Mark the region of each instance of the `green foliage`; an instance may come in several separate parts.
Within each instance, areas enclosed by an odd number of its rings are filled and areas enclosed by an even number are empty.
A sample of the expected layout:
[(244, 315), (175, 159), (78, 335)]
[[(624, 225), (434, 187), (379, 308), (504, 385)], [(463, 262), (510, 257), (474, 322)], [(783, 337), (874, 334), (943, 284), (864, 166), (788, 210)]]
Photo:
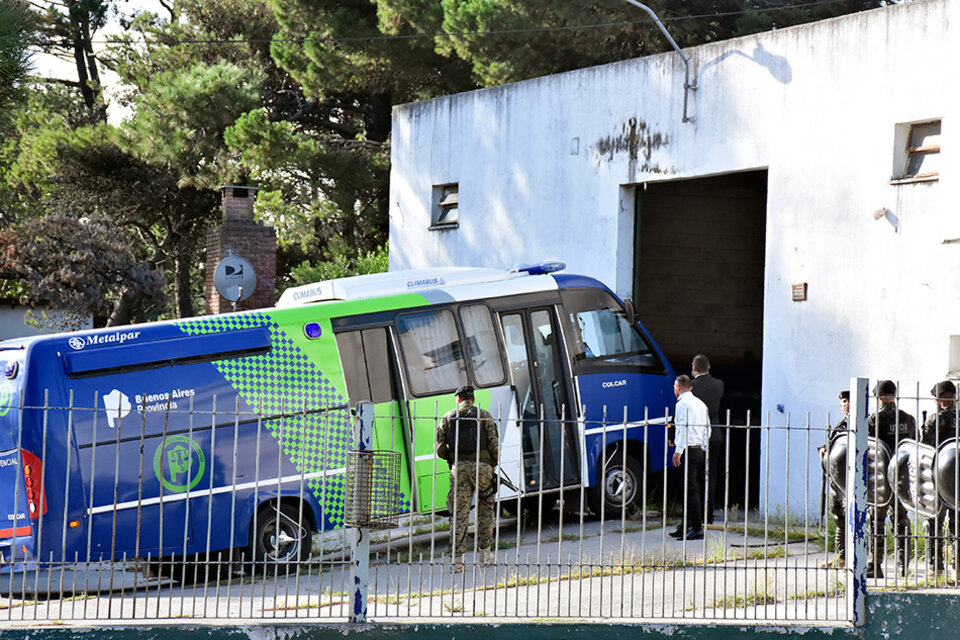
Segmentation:
[(29, 51), (30, 39), (36, 25), (33, 15), (25, 5), (17, 0), (6, 0), (0, 4), (0, 113), (20, 92), (20, 84), (30, 70), (31, 59)]
[(55, 188), (60, 146), (68, 140), (77, 122), (86, 122), (87, 118), (82, 106), (78, 106), (71, 90), (59, 84), (47, 87), (35, 88), (26, 93), (24, 101), (8, 110), (4, 118), (0, 118), (0, 229), (27, 217), (42, 215), (52, 208), (49, 200)]
[(388, 268), (388, 246), (386, 244), (371, 251), (352, 254), (346, 251), (333, 255), (330, 259), (312, 264), (305, 261), (291, 270), (292, 286), (357, 275), (386, 272)]
[(4, 140), (1, 153), (7, 169), (4, 173), (4, 181), (8, 187), (22, 187), (32, 192), (33, 196), (41, 196), (50, 190), (50, 179), (55, 172), (57, 148), (61, 141), (71, 134), (69, 124), (61, 112), (47, 105), (48, 93), (34, 93), (29, 96), (26, 109), (21, 109), (11, 115), (9, 136)]
[[(337, 1), (271, 0), (270, 4), (281, 27), (271, 49), (274, 58), (303, 88), (305, 94), (323, 100), (346, 93), (360, 98), (359, 108), (389, 108), (389, 102), (381, 107), (374, 100), (378, 96), (402, 102), (476, 87), (469, 77), (469, 68), (464, 60), (437, 54), (429, 38), (385, 38), (384, 35), (413, 35), (430, 31), (436, 23), (425, 19), (416, 23), (406, 20), (402, 11), (395, 11), (382, 1), (353, 0)], [(424, 3), (415, 0), (405, 4), (401, 9), (430, 14), (431, 10)], [(384, 139), (375, 133), (371, 139)], [(433, 9), (434, 19), (440, 13)], [(368, 111), (367, 117), (376, 115)]]
[[(456, 56), (470, 63), (475, 77), (481, 84), (488, 86), (657, 53), (671, 48), (647, 13), (621, 0), (601, 0), (591, 3), (573, 3), (560, 0), (545, 0), (533, 3), (510, 0), (441, 0), (439, 6), (419, 0), (378, 0), (383, 29), (400, 32), (400, 24), (427, 34), (444, 34), (433, 38), (437, 52), (447, 56)], [(748, 3), (741, 0), (688, 0), (682, 3), (668, 0), (648, 0), (646, 4), (658, 15), (681, 48), (884, 5), (885, 0), (854, 0), (805, 3), (794, 9), (777, 0), (764, 0)]]
[(177, 168), (185, 183), (210, 186), (241, 179), (231, 174), (230, 158), (224, 158), (224, 132), (244, 113), (258, 106), (261, 77), (257, 74), (227, 62), (212, 64), (197, 63), (187, 69), (160, 73), (153, 77), (135, 101), (136, 115), (127, 127), (128, 143), (143, 160)]
[[(216, 184), (254, 184), (260, 188), (255, 216), (278, 230), (278, 286), (386, 270), (391, 109), (394, 104), (664, 51), (667, 43), (648, 16), (621, 0), (602, 0), (586, 4), (546, 0), (537, 3), (494, 0), (169, 0), (124, 22), (125, 32), (96, 56), (94, 38), (120, 0), (72, 0), (36, 10), (38, 47), (71, 60), (78, 76), (44, 84), (24, 85), (22, 63), (10, 76), (5, 63), (23, 59), (28, 32), (4, 17), (21, 3), (0, 0), (0, 236), (8, 253), (0, 263), (0, 289), (25, 300), (56, 302), (111, 318), (191, 315), (202, 294), (201, 270), (204, 234), (220, 217)], [(781, 0), (689, 0), (684, 3), (649, 0), (682, 47), (881, 5), (885, 0), (849, 0), (807, 3), (784, 11)], [(53, 221), (60, 221), (76, 233), (59, 237), (95, 253), (111, 250), (119, 262), (52, 253), (71, 266), (64, 270), (42, 260)], [(101, 64), (117, 71), (126, 87), (115, 102), (132, 110), (123, 124), (108, 125), (99, 74)], [(84, 287), (100, 282), (100, 296), (58, 297), (57, 288)], [(24, 101), (2, 103), (12, 86), (22, 89)], [(91, 229), (100, 245), (89, 245), (80, 231)], [(100, 232), (112, 227), (112, 239)]]

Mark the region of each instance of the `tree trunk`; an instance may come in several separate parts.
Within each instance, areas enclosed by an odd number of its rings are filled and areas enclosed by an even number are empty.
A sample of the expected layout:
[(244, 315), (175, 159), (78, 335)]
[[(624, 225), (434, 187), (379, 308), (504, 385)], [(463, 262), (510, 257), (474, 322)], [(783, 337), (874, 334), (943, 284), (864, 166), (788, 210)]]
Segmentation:
[(174, 291), (175, 302), (178, 318), (184, 318), (195, 316), (192, 295), (192, 291), (190, 274), (191, 260), (193, 253), (193, 242), (188, 242), (186, 247), (181, 248), (177, 253), (174, 263), (175, 286)]
[(106, 107), (103, 101), (98, 69), (90, 35), (89, 22), (89, 13), (78, 20), (71, 18), (73, 55), (77, 69), (79, 86), (84, 103), (90, 113), (92, 124), (106, 120)]
[(388, 140), (391, 130), (391, 118), (392, 114), (391, 99), (389, 95), (385, 94), (375, 95), (370, 97), (369, 106), (365, 120), (366, 132), (367, 139), (378, 142), (384, 142)]
[(134, 310), (141, 295), (137, 288), (127, 285), (124, 288), (118, 301), (105, 326), (109, 327), (130, 324)]

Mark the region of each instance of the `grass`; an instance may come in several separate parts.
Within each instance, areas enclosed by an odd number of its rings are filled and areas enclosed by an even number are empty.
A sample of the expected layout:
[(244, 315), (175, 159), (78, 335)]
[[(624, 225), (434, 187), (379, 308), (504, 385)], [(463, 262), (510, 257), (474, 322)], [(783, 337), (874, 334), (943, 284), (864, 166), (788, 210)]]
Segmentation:
[[(821, 549), (825, 548), (826, 541), (823, 535), (818, 532), (816, 528), (808, 527), (806, 531), (802, 529), (784, 529), (781, 525), (771, 524), (765, 526), (761, 523), (748, 525), (745, 530), (748, 537), (761, 538), (768, 541), (772, 541), (776, 544), (806, 542), (816, 545)], [(728, 531), (739, 533), (745, 531), (743, 526), (732, 525), (728, 527)], [(722, 529), (722, 526), (708, 524), (707, 529)]]
[(419, 535), (442, 531), (448, 531), (452, 528), (449, 519), (442, 519), (430, 525), (421, 525), (414, 528), (412, 532), (413, 535)]
[[(328, 586), (320, 595), (321, 601), (313, 603), (306, 603), (294, 605), (283, 605), (270, 608), (264, 608), (263, 611), (284, 611), (297, 610), (318, 609), (322, 607), (348, 603), (346, 592), (333, 592)], [(333, 598), (340, 598), (334, 602)], [(368, 600), (372, 601), (374, 599), (370, 598)], [(324, 603), (323, 599), (328, 599)]]
[(100, 596), (93, 594), (81, 593), (70, 596), (62, 597), (59, 601), (66, 602), (76, 601), (91, 600), (96, 599)]
[(444, 602), (443, 607), (447, 612), (454, 613), (460, 613), (464, 611), (462, 603), (455, 603), (457, 602), (450, 603)]
[[(632, 549), (619, 563), (615, 558), (616, 554), (612, 554), (605, 565), (599, 558), (594, 566), (589, 559), (580, 563), (580, 567), (559, 575), (552, 573), (548, 575), (522, 575), (515, 572), (492, 585), (476, 585), (473, 591), (485, 591), (533, 586), (585, 579), (621, 576), (702, 566), (724, 562), (722, 548), (718, 555), (716, 547), (713, 554), (704, 558), (696, 557), (684, 558), (680, 553), (663, 558), (648, 553), (647, 558), (637, 558)], [(707, 607), (739, 606), (743, 607), (772, 602), (771, 588), (775, 592), (775, 581), (772, 586), (769, 579), (751, 587), (745, 595), (731, 596)], [(409, 604), (422, 598), (451, 596), (461, 592), (457, 588), (367, 597), (369, 602), (394, 605)], [(754, 559), (782, 558), (787, 556), (784, 546), (774, 546), (765, 551), (756, 549), (745, 553), (727, 552), (725, 561)], [(347, 603), (345, 593), (331, 593), (328, 588), (322, 596), (326, 601), (280, 607), (276, 609), (313, 609)], [(463, 613), (463, 604), (455, 602), (442, 605), (449, 613)], [(810, 593), (797, 596), (810, 598), (828, 594)], [(483, 612), (474, 612), (473, 616), (484, 616)], [(842, 590), (842, 584), (834, 589)]]
[[(703, 609), (734, 608), (741, 608), (776, 603), (777, 582), (775, 576), (766, 571), (763, 580), (749, 583), (745, 593), (725, 596), (703, 605)], [(692, 610), (696, 608), (692, 601), (686, 610)]]
[(388, 552), (385, 556), (384, 560), (386, 564), (401, 563), (412, 563), (422, 561), (425, 552), (429, 555), (430, 547), (429, 543), (414, 544), (410, 549), (403, 551), (396, 550), (391, 554)]
[(845, 585), (843, 581), (835, 581), (831, 588), (824, 590), (810, 590), (804, 593), (793, 594), (784, 599), (787, 601), (806, 600), (818, 598), (839, 596), (845, 594)]
[(580, 539), (579, 534), (571, 533), (566, 533), (561, 536), (553, 536), (549, 538), (544, 539), (540, 542), (547, 544), (558, 542), (561, 538), (566, 541), (579, 541)]
[[(642, 526), (630, 526), (622, 528), (618, 527), (610, 530), (606, 534), (623, 534), (639, 532), (645, 530)], [(652, 530), (659, 528), (659, 524), (653, 526), (648, 524), (646, 530)]]

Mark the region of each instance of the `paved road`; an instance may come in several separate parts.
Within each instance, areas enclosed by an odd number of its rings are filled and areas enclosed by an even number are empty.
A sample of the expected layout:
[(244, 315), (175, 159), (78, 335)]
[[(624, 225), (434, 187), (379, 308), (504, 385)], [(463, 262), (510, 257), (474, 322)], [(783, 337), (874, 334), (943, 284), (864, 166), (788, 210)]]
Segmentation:
[[(418, 620), (442, 618), (531, 619), (639, 619), (668, 621), (690, 619), (766, 620), (819, 622), (845, 620), (843, 597), (844, 572), (824, 567), (828, 556), (813, 543), (789, 543), (744, 533), (743, 523), (711, 528), (703, 541), (677, 541), (666, 534), (673, 527), (653, 518), (648, 522), (609, 522), (573, 517), (536, 528), (519, 526), (515, 520), (500, 523), (496, 564), (477, 566), (469, 553), (464, 573), (452, 573), (446, 553), (448, 532), (411, 529), (382, 533), (372, 549), (369, 615), (373, 620)], [(267, 619), (345, 619), (349, 614), (350, 569), (337, 547), (342, 536), (337, 533), (318, 539), (314, 547), (324, 551), (297, 571), (295, 565), (274, 567), (276, 575), (236, 571), (220, 580), (187, 585), (145, 580), (134, 566), (82, 567), (80, 573), (51, 576), (48, 583), (78, 593), (72, 598), (0, 600), (0, 624), (58, 620), (141, 620), (182, 618)], [(100, 588), (83, 589), (85, 581)], [(105, 592), (112, 579), (115, 591)]]

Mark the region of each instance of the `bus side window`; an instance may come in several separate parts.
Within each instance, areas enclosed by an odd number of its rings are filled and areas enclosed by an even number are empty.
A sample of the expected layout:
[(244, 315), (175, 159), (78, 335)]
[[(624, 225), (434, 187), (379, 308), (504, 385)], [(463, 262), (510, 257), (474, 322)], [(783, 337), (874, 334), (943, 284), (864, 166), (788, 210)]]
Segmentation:
[(394, 399), (387, 328), (374, 328), (337, 333), (337, 343), (346, 382), (349, 399), (351, 404), (366, 400), (376, 403), (387, 402)]
[(408, 383), (413, 394), (419, 396), (451, 392), (461, 385), (467, 383), (466, 362), (452, 311), (446, 309), (399, 315), (396, 322), (400, 345), (406, 369)]
[(502, 384), (505, 380), (504, 368), (490, 310), (485, 304), (472, 304), (461, 307), (460, 315), (470, 357), (476, 384), (482, 387), (498, 384)]

